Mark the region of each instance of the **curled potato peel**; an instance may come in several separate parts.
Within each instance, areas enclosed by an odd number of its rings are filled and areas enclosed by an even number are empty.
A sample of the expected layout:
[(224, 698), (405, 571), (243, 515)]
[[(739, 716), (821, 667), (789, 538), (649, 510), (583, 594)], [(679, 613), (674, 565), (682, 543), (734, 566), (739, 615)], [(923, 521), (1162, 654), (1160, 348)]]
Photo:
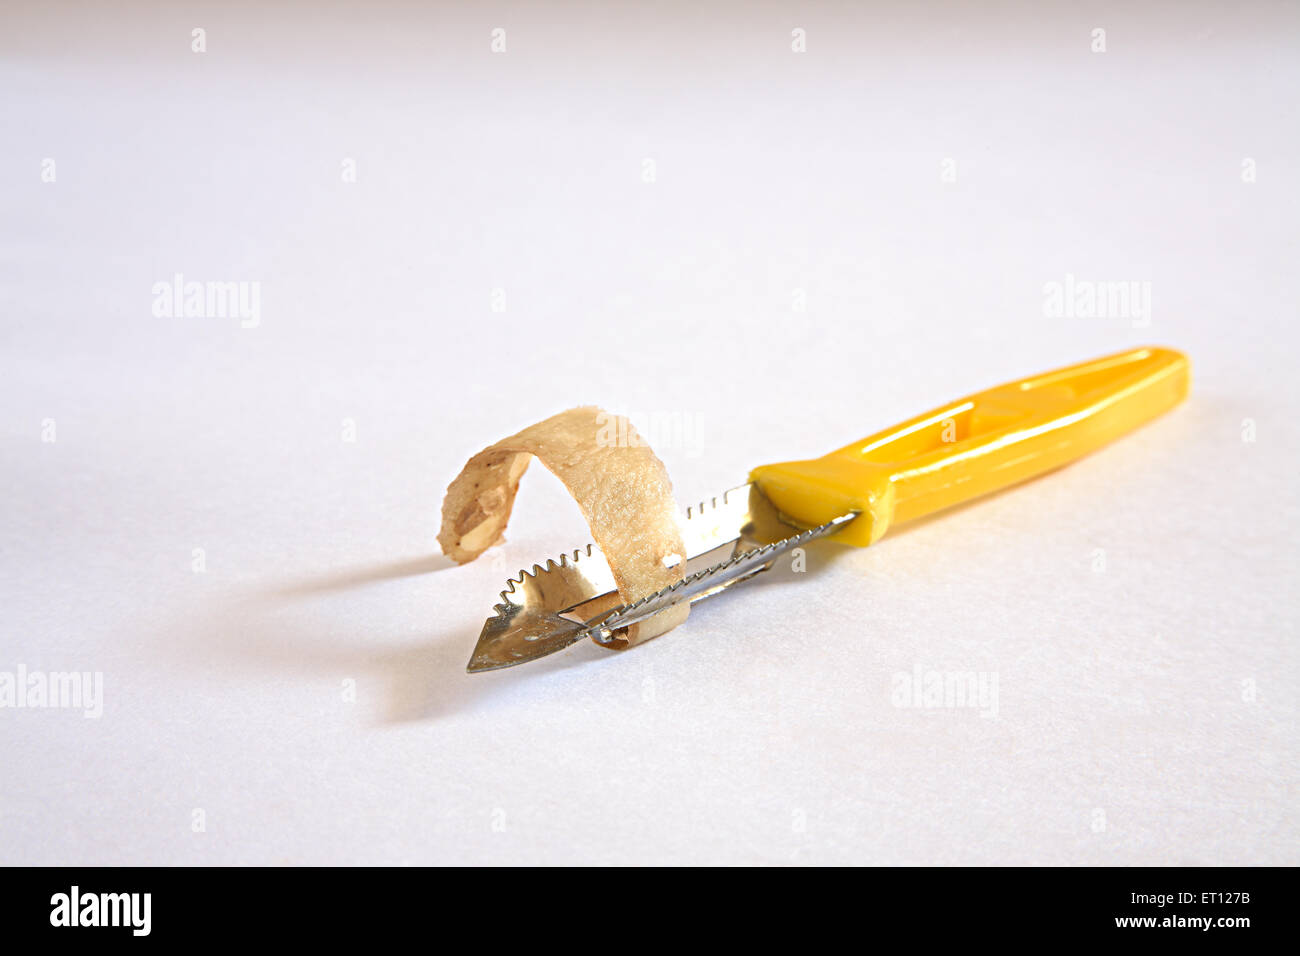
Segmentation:
[[(612, 572), (621, 597), (626, 604), (680, 581), (686, 556), (670, 481), (664, 466), (629, 423), (594, 406), (582, 406), (559, 413), (494, 444), (472, 457), (449, 487), (444, 498), (438, 540), (444, 552), (458, 563), (468, 563), (502, 539), (522, 476), (534, 456), (559, 478), (578, 504)], [(690, 605), (682, 603), (628, 628), (625, 640), (629, 646), (668, 631), (686, 619)]]

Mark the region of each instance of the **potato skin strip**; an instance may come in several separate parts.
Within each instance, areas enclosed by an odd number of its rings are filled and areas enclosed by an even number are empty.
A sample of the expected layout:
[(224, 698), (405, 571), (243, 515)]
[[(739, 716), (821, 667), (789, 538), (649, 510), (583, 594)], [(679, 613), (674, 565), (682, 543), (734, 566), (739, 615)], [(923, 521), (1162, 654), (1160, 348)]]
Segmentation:
[[(678, 511), (665, 467), (627, 422), (594, 406), (583, 406), (559, 413), (494, 444), (472, 457), (449, 487), (443, 501), (441, 529), (437, 538), (445, 554), (462, 564), (472, 560), (503, 538), (522, 476), (534, 456), (559, 478), (578, 504), (590, 528), (592, 537), (605, 556), (625, 604), (679, 582), (687, 557), (678, 522)], [(671, 630), (686, 619), (690, 605), (682, 604), (629, 627), (621, 646), (630, 646)]]

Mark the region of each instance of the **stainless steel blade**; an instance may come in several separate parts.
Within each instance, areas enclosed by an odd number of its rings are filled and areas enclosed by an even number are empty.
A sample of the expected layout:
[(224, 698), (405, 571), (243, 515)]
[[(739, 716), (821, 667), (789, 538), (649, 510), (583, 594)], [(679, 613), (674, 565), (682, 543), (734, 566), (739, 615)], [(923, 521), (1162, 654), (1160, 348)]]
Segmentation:
[(855, 516), (847, 515), (814, 529), (799, 528), (783, 518), (756, 486), (747, 483), (689, 509), (681, 528), (688, 557), (679, 584), (624, 606), (604, 556), (596, 545), (588, 545), (509, 579), (493, 616), (485, 623), (467, 669), (472, 673), (511, 666), (552, 654), (593, 634), (603, 643), (617, 643), (624, 628), (685, 600), (698, 601), (765, 570), (784, 551), (833, 532)]
[(709, 597), (731, 585), (769, 568), (777, 556), (816, 539), (833, 533), (852, 520), (855, 515), (846, 515), (779, 541), (740, 552), (731, 558), (689, 575), (682, 580), (656, 593), (610, 611), (589, 622), (582, 636), (591, 637), (601, 643), (606, 643), (613, 639), (614, 632), (626, 628), (685, 600), (692, 602)]

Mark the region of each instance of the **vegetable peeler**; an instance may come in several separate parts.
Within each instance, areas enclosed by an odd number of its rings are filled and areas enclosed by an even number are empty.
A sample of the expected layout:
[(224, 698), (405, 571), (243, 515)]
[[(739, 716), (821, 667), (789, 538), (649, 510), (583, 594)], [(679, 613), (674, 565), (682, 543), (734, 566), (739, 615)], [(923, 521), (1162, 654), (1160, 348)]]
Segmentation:
[(524, 663), (558, 651), (585, 638), (610, 646), (621, 630), (679, 603), (702, 600), (768, 570), (783, 553), (821, 537), (859, 548), (875, 543), (891, 526), (933, 514), (1056, 469), (1100, 448), (1177, 405), (1189, 393), (1190, 365), (1185, 355), (1167, 348), (1143, 347), (1011, 382), (944, 405), (816, 459), (765, 465), (751, 470), (748, 482), (688, 509), (682, 527), (688, 556), (679, 583), (625, 605), (599, 548), (592, 543), (511, 578), (483, 629), (467, 669), (473, 673)]

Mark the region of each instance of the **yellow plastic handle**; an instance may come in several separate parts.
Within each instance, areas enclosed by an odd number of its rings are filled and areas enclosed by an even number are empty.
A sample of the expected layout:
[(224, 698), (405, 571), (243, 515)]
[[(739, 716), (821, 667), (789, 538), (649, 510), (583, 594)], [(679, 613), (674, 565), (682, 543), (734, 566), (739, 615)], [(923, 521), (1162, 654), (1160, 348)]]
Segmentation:
[(1167, 348), (1149, 347), (1116, 354), (1010, 383), (961, 399), (816, 459), (760, 466), (749, 476), (780, 511), (801, 525), (814, 526), (851, 512), (860, 513), (835, 539), (859, 547), (874, 543), (893, 524), (918, 518), (1012, 485), (1076, 460), (1171, 409), (1188, 395), (1191, 367), (1185, 355)]

